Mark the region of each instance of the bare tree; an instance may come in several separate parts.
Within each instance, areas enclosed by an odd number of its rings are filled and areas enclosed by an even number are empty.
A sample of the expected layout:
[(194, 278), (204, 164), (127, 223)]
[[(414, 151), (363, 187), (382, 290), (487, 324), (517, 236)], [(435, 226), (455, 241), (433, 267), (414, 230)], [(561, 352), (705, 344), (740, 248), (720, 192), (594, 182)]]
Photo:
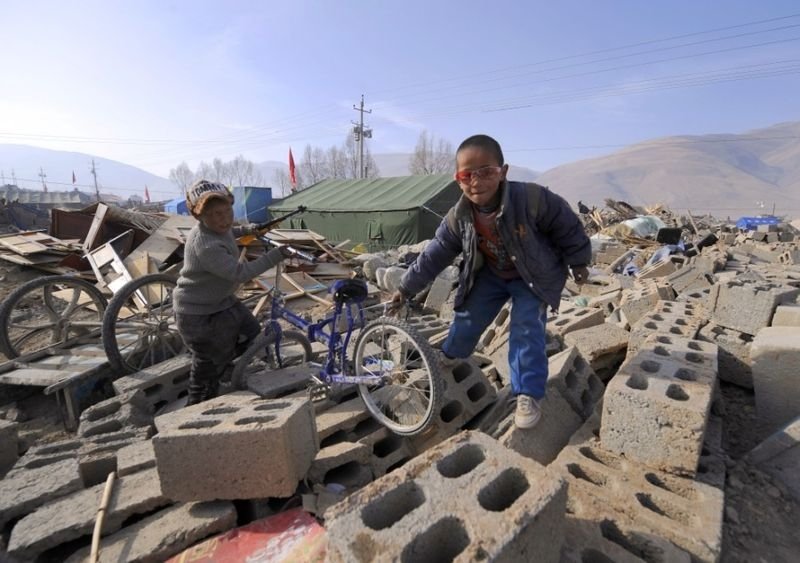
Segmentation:
[(320, 181), (329, 177), (329, 168), (324, 149), (317, 147), (313, 147), (310, 145), (306, 145), (299, 168), (302, 173), (304, 180), (308, 182), (308, 185), (313, 185)]
[(347, 178), (348, 168), (348, 164), (344, 146), (341, 148), (333, 146), (328, 149), (327, 154), (328, 168), (331, 178), (343, 179)]
[(425, 130), (419, 136), (409, 167), (409, 171), (413, 174), (426, 175), (444, 173), (452, 171), (454, 164), (454, 151), (451, 143), (443, 139), (437, 139)]
[(239, 155), (229, 162), (226, 167), (230, 180), (230, 185), (244, 186), (246, 185), (255, 186), (264, 184), (263, 174), (258, 170), (253, 162), (244, 158), (243, 155)]
[(184, 192), (193, 183), (195, 176), (185, 161), (184, 161), (175, 168), (171, 169), (169, 173), (169, 179), (180, 188), (181, 192)]
[(285, 170), (280, 169), (276, 169), (273, 174), (272, 184), (278, 189), (281, 197), (288, 195), (291, 189), (291, 185), (290, 180), (288, 174)]

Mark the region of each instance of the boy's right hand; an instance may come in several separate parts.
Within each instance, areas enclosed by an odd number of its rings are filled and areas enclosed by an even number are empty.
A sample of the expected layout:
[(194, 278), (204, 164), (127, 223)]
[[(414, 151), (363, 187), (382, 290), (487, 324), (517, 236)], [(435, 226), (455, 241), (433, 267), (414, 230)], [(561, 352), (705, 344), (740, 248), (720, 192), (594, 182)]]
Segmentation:
[(388, 308), (388, 313), (393, 314), (397, 312), (402, 308), (406, 301), (405, 295), (399, 290), (396, 290), (392, 296)]

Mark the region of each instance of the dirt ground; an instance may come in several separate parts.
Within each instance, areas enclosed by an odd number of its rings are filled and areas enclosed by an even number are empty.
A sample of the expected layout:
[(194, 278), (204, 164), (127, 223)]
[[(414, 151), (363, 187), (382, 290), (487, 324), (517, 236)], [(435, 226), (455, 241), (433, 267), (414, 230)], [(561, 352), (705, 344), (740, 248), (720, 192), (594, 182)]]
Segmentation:
[(728, 456), (728, 470), (725, 492), (725, 516), (723, 532), (723, 549), (721, 562), (762, 562), (767, 563), (800, 561), (800, 503), (790, 495), (783, 483), (742, 461), (741, 457), (760, 442), (753, 392), (731, 385), (722, 384), (722, 393), (725, 400), (724, 431), (724, 446)]

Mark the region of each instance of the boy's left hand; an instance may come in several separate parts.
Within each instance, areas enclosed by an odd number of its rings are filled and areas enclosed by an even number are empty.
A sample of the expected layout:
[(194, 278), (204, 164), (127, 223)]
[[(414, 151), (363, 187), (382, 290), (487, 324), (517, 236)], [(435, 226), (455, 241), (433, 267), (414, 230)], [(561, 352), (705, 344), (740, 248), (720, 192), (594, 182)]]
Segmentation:
[(570, 268), (572, 276), (575, 282), (580, 285), (585, 283), (589, 277), (589, 269), (585, 266), (571, 266)]

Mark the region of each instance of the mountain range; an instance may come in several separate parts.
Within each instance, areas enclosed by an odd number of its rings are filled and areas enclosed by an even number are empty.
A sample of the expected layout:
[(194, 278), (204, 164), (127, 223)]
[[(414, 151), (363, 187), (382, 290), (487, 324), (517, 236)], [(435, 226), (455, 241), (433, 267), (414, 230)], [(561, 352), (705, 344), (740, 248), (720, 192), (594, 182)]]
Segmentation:
[[(664, 204), (678, 211), (710, 212), (718, 216), (768, 212), (774, 204), (777, 212), (800, 217), (800, 122), (787, 122), (738, 134), (718, 134), (664, 137), (633, 144), (604, 156), (576, 161), (540, 173), (525, 167), (511, 166), (509, 176), (512, 180), (535, 181), (549, 187), (566, 198), (574, 207), (580, 199), (588, 205), (602, 206), (605, 198), (623, 200), (634, 205)], [(124, 163), (80, 153), (57, 151), (21, 145), (0, 144), (0, 169), (7, 183), (11, 182), (12, 169), (21, 187), (38, 189), (41, 185), (39, 167), (44, 168), (50, 190), (72, 189), (72, 171), (76, 176), (76, 186), (83, 191), (94, 192), (93, 179), (88, 170), (94, 158), (101, 191), (126, 198), (134, 194), (142, 195), (147, 184), (152, 200), (166, 200), (178, 195), (178, 189), (168, 180)], [(382, 177), (407, 175), (411, 153), (373, 154)], [(285, 162), (265, 161), (256, 164), (269, 185), (277, 170), (287, 171)]]

